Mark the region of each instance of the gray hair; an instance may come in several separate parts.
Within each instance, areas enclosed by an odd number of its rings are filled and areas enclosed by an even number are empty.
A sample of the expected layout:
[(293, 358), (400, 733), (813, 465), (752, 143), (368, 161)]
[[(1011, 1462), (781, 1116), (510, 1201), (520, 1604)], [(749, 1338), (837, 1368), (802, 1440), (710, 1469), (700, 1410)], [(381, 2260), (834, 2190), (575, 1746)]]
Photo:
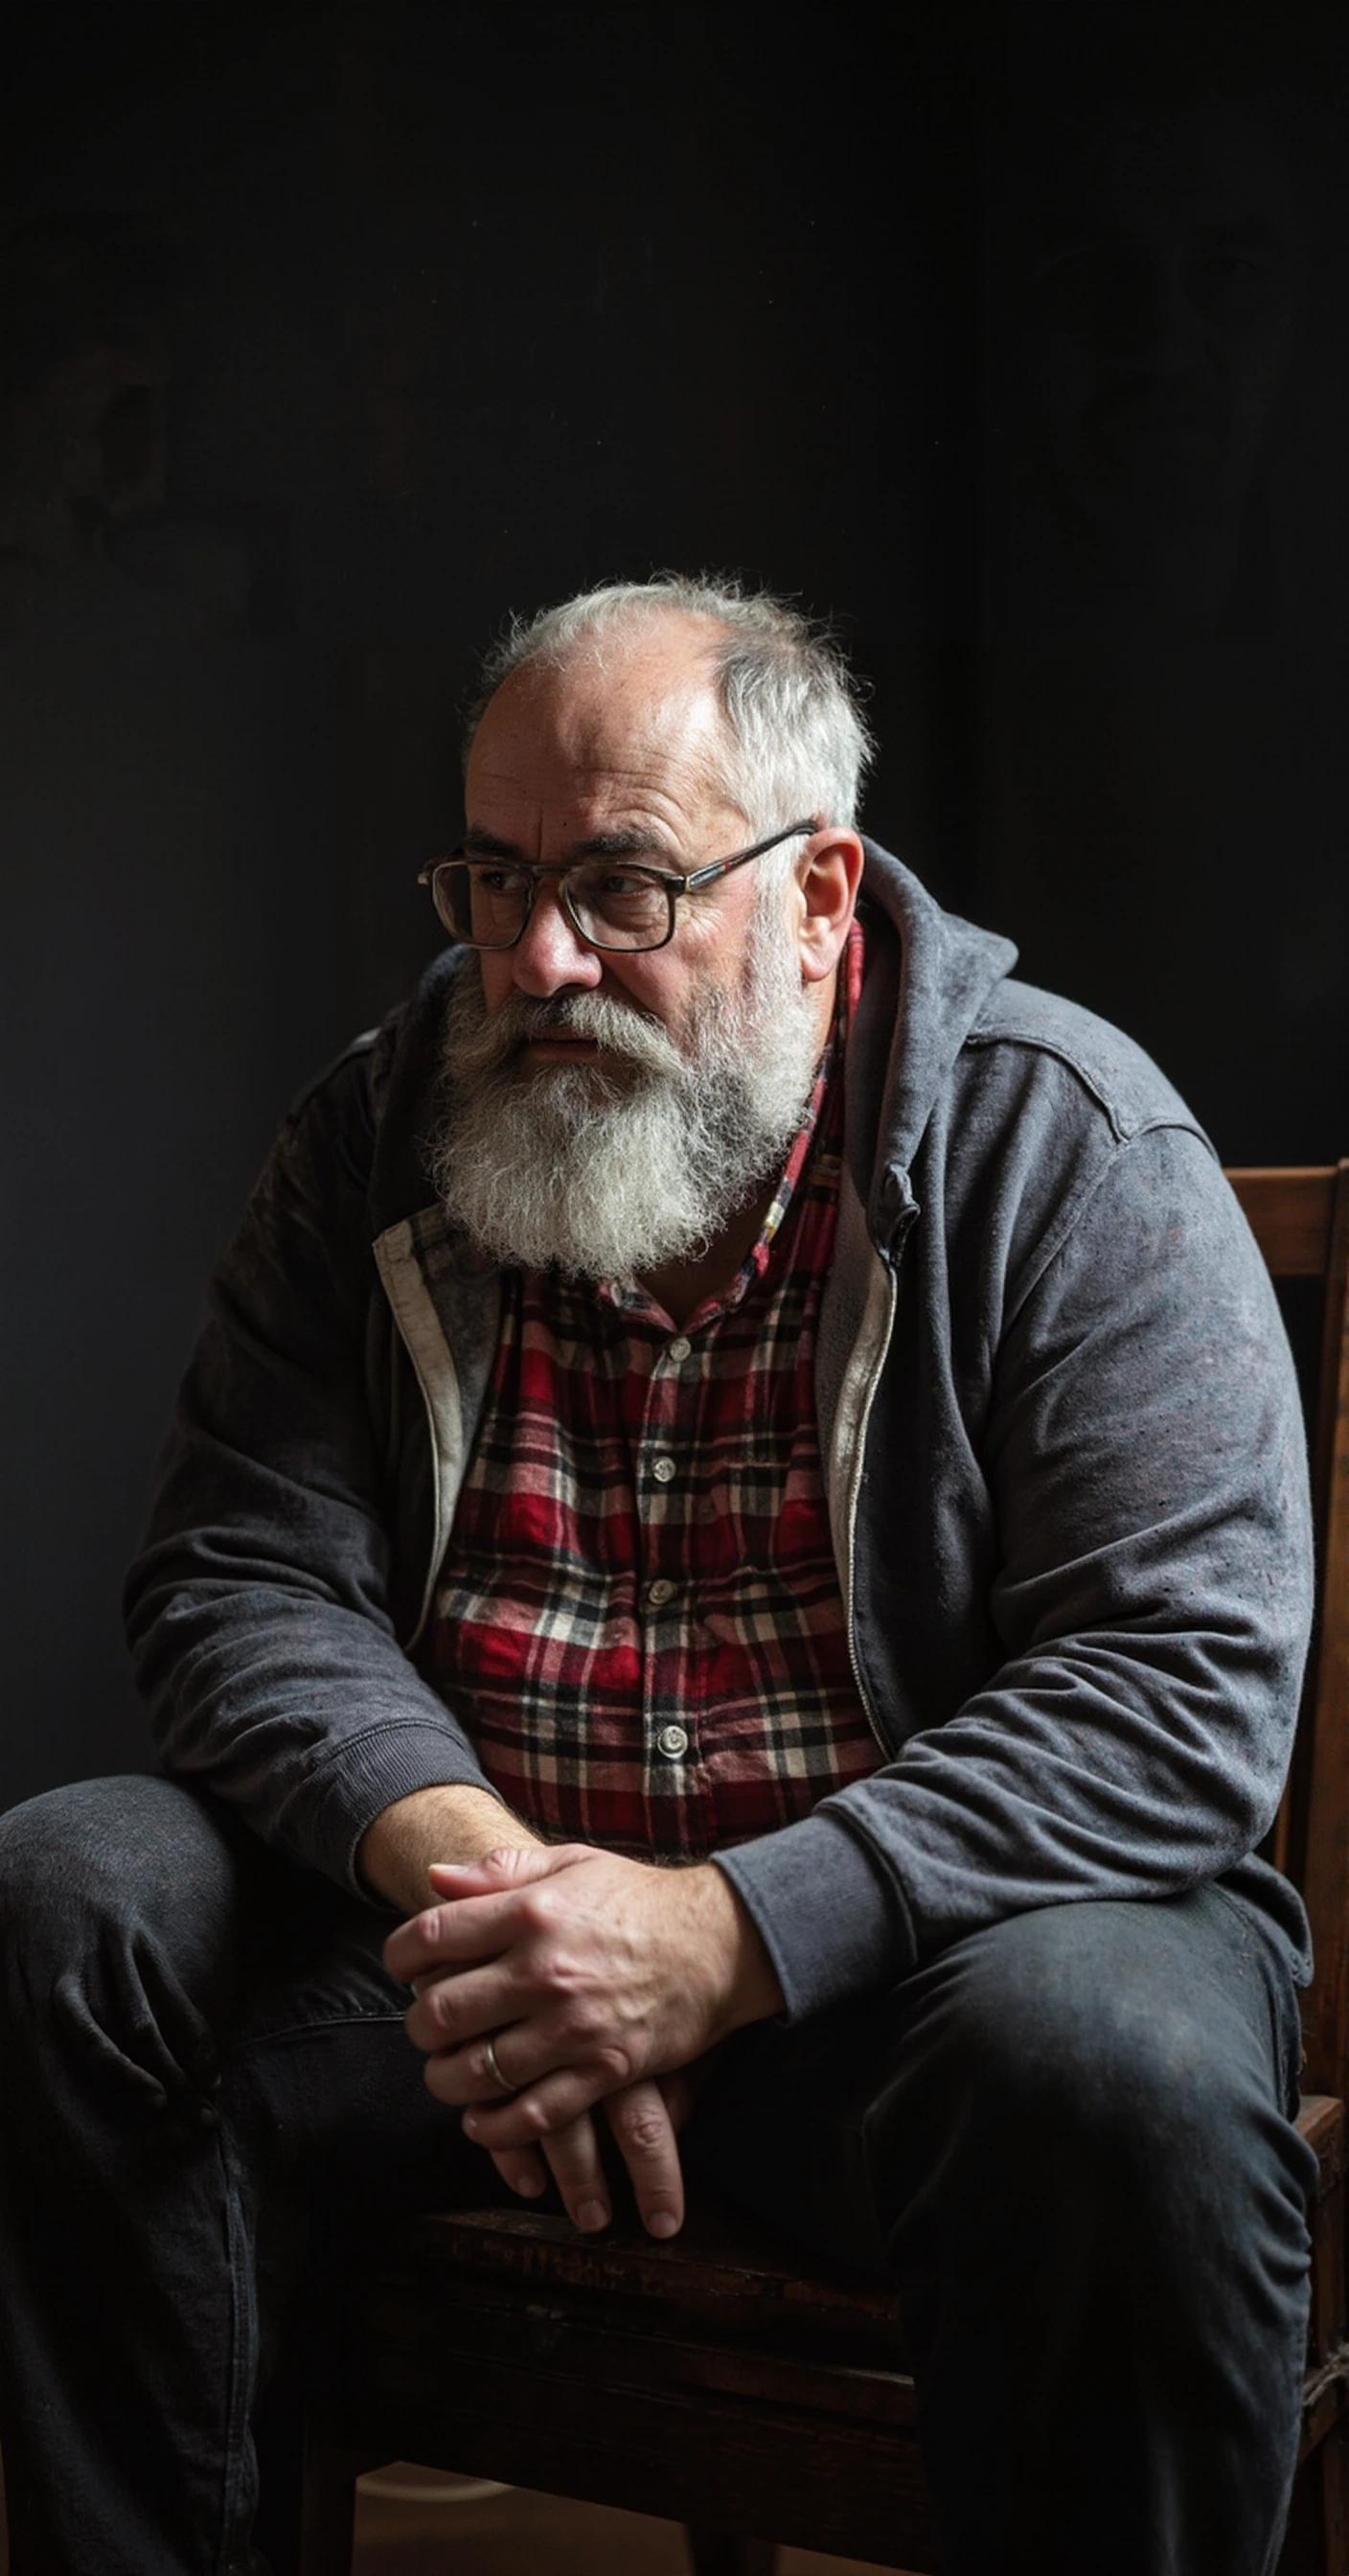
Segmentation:
[(846, 827), (855, 823), (861, 783), (873, 751), (855, 680), (829, 635), (793, 607), (765, 592), (748, 592), (732, 578), (664, 574), (645, 582), (602, 585), (527, 618), (513, 617), (482, 666), (466, 719), (465, 758), (488, 700), (511, 674), (530, 661), (557, 668), (579, 647), (602, 655), (604, 640), (639, 621), (670, 613), (706, 618), (724, 629), (712, 652), (713, 679), (725, 721), (730, 754), (723, 782), (754, 832), (767, 832), (801, 814)]

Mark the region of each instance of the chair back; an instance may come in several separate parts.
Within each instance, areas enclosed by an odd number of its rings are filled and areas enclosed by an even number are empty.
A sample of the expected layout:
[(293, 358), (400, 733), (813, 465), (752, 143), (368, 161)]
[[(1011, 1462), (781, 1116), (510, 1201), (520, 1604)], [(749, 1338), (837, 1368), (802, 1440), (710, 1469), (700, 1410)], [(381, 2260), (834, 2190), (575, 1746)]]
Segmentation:
[(1324, 1284), (1319, 1371), (1311, 1433), (1317, 1560), (1316, 1616), (1290, 1774), (1269, 1851), (1304, 1896), (1312, 1929), (1316, 1971), (1305, 2009), (1304, 2092), (1349, 2098), (1349, 1160), (1334, 1166), (1233, 1169), (1227, 1174), (1274, 1279), (1315, 1278)]

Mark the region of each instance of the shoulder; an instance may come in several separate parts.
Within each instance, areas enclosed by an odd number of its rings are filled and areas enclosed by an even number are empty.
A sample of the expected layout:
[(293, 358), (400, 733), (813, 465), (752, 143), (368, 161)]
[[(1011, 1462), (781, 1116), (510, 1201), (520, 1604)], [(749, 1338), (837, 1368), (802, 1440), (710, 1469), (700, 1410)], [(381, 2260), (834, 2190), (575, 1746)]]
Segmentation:
[(1117, 1027), (1060, 997), (1007, 978), (988, 995), (953, 1063), (947, 1094), (934, 1111), (915, 1172), (918, 1201), (937, 1217), (954, 1273), (979, 1281), (985, 1309), (1006, 1321), (1069, 1246), (1091, 1266), (1103, 1293), (1128, 1294), (1127, 1283), (1160, 1246), (1210, 1244), (1205, 1259), (1230, 1260), (1240, 1222), (1215, 1149), (1184, 1099), (1146, 1051)]
[(1007, 977), (994, 988), (965, 1037), (963, 1077), (974, 1088), (1004, 1095), (1009, 1103), (1056, 1105), (1060, 1113), (1071, 1101), (1088, 1129), (1102, 1123), (1116, 1143), (1122, 1144), (1155, 1126), (1184, 1127), (1207, 1145), (1209, 1141), (1193, 1112), (1149, 1054), (1119, 1028), (1069, 1000)]
[(310, 1076), (289, 1103), (281, 1123), (281, 1135), (307, 1127), (329, 1127), (340, 1133), (349, 1127), (354, 1137), (362, 1133), (371, 1141), (374, 1134), (374, 1109), (373, 1074), (377, 1053), (386, 1038), (384, 1028), (372, 1027), (351, 1038), (329, 1062)]
[(413, 992), (378, 1025), (357, 1035), (303, 1087), (286, 1111), (279, 1144), (283, 1156), (322, 1160), (366, 1194), (371, 1235), (427, 1204), (431, 1194), (425, 1171), (425, 1148), (437, 1115), (441, 1042), (446, 990), (461, 961), (456, 952), (444, 952), (434, 960)]

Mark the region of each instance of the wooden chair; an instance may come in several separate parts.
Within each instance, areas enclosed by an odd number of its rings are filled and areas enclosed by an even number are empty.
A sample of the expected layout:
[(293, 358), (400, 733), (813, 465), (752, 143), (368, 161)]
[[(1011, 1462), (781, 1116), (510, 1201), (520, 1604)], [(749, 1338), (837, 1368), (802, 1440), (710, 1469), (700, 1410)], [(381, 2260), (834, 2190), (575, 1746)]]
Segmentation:
[[(917, 2447), (914, 2383), (901, 2367), (893, 2300), (840, 2274), (801, 2266), (792, 2249), (719, 2210), (700, 2208), (670, 2246), (618, 2231), (597, 2242), (525, 2207), (422, 2218), (354, 2272), (328, 2383), (314, 2406), (307, 2436), (303, 2576), (349, 2576), (355, 2475), (398, 2456), (684, 2521), (699, 2576), (751, 2576), (773, 2568), (778, 2540), (923, 2572), (941, 2568), (940, 2534)], [(1313, 2307), (1298, 2483), (1280, 2576), (1349, 2576), (1349, 2399), (1344, 2210), (1349, 2039), (1349, 1161), (1334, 1168), (1236, 1171), (1229, 1175), (1275, 1278), (1321, 1280), (1326, 1291), (1314, 1436), (1320, 1611), (1290, 1779), (1271, 1847), (1308, 1902), (1318, 1962), (1307, 2008), (1302, 2128), (1319, 2155)]]

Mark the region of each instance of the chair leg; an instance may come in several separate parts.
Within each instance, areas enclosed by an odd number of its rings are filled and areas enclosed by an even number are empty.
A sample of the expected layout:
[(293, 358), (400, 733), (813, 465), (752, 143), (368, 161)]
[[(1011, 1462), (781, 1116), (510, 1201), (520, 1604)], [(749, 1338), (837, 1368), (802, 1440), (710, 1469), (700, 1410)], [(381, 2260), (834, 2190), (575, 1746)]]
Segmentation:
[(299, 2576), (350, 2576), (353, 2551), (356, 2477), (371, 2463), (365, 2458), (325, 2443), (311, 2432), (305, 2443), (302, 2519)]
[(1339, 2420), (1316, 2449), (1302, 2460), (1295, 2479), (1288, 2525), (1277, 2563), (1277, 2576), (1349, 2576), (1349, 2421)]
[(1321, 2468), (1325, 2539), (1325, 2576), (1344, 2576), (1349, 2566), (1349, 2428), (1342, 2422), (1334, 2428), (1321, 2446)]
[(692, 2576), (776, 2576), (778, 2557), (777, 2543), (741, 2537), (698, 2526), (688, 2526), (686, 2536)]

